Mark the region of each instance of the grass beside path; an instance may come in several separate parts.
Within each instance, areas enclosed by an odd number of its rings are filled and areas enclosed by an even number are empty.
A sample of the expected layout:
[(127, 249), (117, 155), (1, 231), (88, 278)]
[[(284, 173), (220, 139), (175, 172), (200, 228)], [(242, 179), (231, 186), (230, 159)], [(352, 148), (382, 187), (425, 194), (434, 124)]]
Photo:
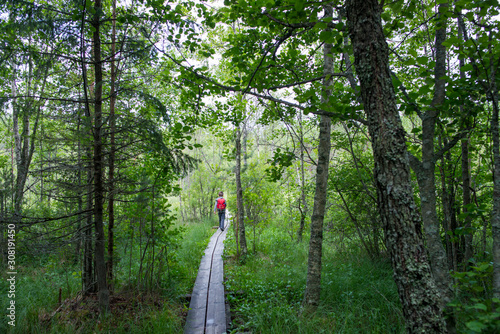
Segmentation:
[[(137, 261), (133, 261), (131, 267), (126, 260), (129, 255), (123, 256), (124, 249), (117, 249), (117, 256), (121, 256), (123, 261), (116, 266), (117, 281), (114, 294), (110, 299), (112, 312), (103, 318), (98, 316), (97, 296), (83, 300), (76, 295), (81, 288), (80, 268), (65, 260), (64, 253), (55, 254), (20, 264), (16, 292), (16, 327), (8, 326), (6, 316), (0, 318), (0, 333), (24, 334), (29, 333), (135, 333), (139, 334), (168, 333), (177, 334), (182, 332), (188, 305), (187, 301), (177, 297), (181, 295), (191, 293), (203, 253), (213, 232), (214, 220), (183, 225), (184, 231), (178, 241), (178, 248), (171, 251), (170, 258), (170, 276), (165, 272), (161, 280), (161, 285), (158, 290), (152, 293), (141, 292), (136, 289)], [(0, 294), (0, 307), (5, 310), (8, 302), (5, 294)], [(0, 278), (0, 290), (7, 291), (5, 276)], [(63, 306), (58, 312), (54, 312), (59, 306), (59, 292), (61, 288)]]
[(286, 334), (291, 333), (404, 333), (405, 329), (396, 287), (392, 277), (392, 270), (389, 261), (383, 260), (373, 262), (359, 250), (353, 250), (349, 253), (336, 253), (330, 241), (325, 237), (323, 263), (321, 304), (316, 313), (302, 317), (298, 316), (306, 282), (308, 240), (300, 244), (290, 240), (290, 236), (278, 228), (268, 227), (260, 236), (256, 254), (250, 254), (244, 265), (239, 265), (234, 256), (234, 236), (231, 231), (226, 239), (225, 264), (226, 288), (233, 318), (231, 333), (241, 332)]

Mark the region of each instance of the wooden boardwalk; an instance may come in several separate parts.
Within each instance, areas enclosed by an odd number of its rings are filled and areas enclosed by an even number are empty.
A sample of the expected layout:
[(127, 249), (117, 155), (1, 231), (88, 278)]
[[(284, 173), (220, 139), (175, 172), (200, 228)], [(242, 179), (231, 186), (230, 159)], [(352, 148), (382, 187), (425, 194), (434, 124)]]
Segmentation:
[(184, 334), (221, 334), (226, 332), (226, 323), (225, 300), (223, 281), (223, 262), (222, 257), (224, 246), (223, 242), (230, 224), (229, 215), (227, 211), (224, 231), (218, 229), (211, 238), (201, 262), (193, 290), (188, 313), (184, 330)]

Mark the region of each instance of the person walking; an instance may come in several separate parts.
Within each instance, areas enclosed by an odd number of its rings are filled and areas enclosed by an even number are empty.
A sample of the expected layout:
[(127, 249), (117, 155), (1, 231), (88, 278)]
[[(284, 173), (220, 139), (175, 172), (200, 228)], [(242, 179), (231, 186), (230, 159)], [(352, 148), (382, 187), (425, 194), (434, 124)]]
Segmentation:
[(215, 200), (214, 213), (218, 212), (219, 222), (219, 227), (223, 232), (224, 230), (225, 210), (226, 208), (226, 201), (223, 197), (223, 193), (221, 190), (219, 193), (219, 197)]

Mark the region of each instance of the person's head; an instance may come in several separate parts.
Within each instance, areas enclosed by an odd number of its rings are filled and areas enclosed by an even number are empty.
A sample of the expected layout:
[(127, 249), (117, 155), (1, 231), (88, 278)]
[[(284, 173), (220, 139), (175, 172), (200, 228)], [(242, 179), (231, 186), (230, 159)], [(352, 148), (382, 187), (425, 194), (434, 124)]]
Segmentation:
[(219, 193), (220, 198), (221, 197), (223, 197), (223, 193), (221, 190)]

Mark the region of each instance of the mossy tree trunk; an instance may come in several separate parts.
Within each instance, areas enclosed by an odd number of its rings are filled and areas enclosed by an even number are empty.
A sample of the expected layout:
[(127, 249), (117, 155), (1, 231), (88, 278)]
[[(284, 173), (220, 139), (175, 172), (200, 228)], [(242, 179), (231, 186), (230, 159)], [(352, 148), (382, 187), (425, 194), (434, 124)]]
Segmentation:
[(381, 20), (381, 6), (377, 0), (348, 0), (346, 4), (349, 33), (353, 46), (356, 70), (359, 78), (361, 95), (368, 121), (368, 126), (371, 138), (375, 165), (374, 169), (378, 198), (378, 204), (384, 228), (387, 248), (390, 252), (396, 282), (406, 321), (406, 325), (408, 333), (445, 333), (446, 329), (441, 306), (441, 296), (432, 277), (431, 270), (421, 231), (421, 218), (414, 200), (404, 131), (398, 111), (389, 68), (389, 49), (384, 36)]

